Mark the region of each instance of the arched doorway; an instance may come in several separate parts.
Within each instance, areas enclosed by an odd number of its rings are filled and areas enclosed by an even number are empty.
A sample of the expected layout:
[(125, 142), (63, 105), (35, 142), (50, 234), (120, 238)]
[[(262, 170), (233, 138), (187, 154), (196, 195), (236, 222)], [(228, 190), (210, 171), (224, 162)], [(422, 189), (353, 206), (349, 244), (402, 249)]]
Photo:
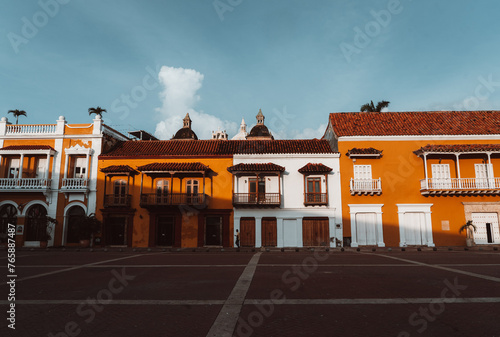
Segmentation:
[(0, 209), (0, 244), (7, 243), (8, 236), (8, 232), (7, 232), (9, 224), (16, 226), (17, 222), (17, 211), (16, 207), (10, 204), (5, 204)]
[(67, 225), (66, 244), (72, 244), (79, 243), (80, 239), (79, 232), (78, 220), (85, 215), (85, 210), (80, 206), (75, 205), (70, 208), (67, 212), (66, 217), (67, 221)]
[(27, 212), (25, 227), (26, 235), (26, 241), (41, 241), (45, 233), (43, 232), (47, 230), (45, 215), (46, 216), (47, 214), (46, 208), (39, 204), (37, 204), (30, 207)]

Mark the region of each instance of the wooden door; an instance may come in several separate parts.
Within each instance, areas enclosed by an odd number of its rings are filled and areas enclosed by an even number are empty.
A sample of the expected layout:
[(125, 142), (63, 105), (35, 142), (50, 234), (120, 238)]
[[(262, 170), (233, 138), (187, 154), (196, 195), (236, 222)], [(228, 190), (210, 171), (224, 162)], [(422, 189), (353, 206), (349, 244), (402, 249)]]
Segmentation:
[(277, 222), (276, 218), (264, 218), (263, 217), (261, 226), (262, 230), (262, 246), (265, 247), (276, 247), (277, 245)]
[(323, 219), (319, 218), (304, 218), (302, 222), (303, 226), (303, 246), (329, 246), (329, 222), (328, 218)]
[(255, 218), (242, 218), (240, 221), (240, 246), (243, 247), (255, 247)]

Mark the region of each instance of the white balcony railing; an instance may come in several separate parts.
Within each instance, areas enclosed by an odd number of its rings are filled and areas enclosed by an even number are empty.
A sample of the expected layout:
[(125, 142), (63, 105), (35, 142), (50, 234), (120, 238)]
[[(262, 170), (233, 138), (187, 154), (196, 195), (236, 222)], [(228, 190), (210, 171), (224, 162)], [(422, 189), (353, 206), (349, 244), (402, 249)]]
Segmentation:
[(14, 134), (18, 135), (29, 134), (55, 134), (57, 126), (56, 124), (36, 124), (31, 125), (6, 125), (6, 134)]
[(500, 178), (428, 178), (420, 180), (422, 193), (429, 193), (429, 191), (437, 193), (480, 193), (484, 192), (491, 193), (491, 192), (500, 193)]
[(381, 178), (375, 179), (358, 179), (350, 178), (350, 190), (352, 195), (357, 194), (381, 194), (382, 190), (381, 185)]
[(50, 187), (51, 179), (37, 178), (0, 178), (0, 190), (11, 190), (28, 191), (48, 189)]
[(65, 190), (84, 190), (88, 188), (88, 184), (89, 180), (84, 178), (64, 178), (62, 181), (62, 189)]

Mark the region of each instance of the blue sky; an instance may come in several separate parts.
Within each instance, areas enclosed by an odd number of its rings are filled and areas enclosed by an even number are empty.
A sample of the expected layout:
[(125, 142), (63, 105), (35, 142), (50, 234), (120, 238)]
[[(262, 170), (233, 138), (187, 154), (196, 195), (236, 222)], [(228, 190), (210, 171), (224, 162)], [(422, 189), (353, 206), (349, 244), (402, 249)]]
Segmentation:
[(6, 1), (0, 2), (0, 111), (12, 121), (6, 111), (19, 108), (28, 112), (28, 118), (20, 118), (20, 123), (54, 123), (59, 115), (64, 115), (69, 123), (89, 123), (88, 107), (106, 107), (105, 122), (121, 130), (145, 129), (167, 139), (179, 128), (186, 111), (192, 116), (194, 129), (200, 138), (209, 138), (211, 130), (221, 126), (233, 137), (242, 118), (251, 126), (260, 107), (266, 117), (266, 123), (279, 138), (321, 137), (330, 112), (358, 111), (362, 104), (370, 101), (389, 100), (389, 111), (498, 109), (500, 105), (500, 22), (498, 18), (500, 2), (494, 0), (456, 1), (414, 0), (329, 1), (269, 0), (145, 0), (141, 1), (47, 0)]

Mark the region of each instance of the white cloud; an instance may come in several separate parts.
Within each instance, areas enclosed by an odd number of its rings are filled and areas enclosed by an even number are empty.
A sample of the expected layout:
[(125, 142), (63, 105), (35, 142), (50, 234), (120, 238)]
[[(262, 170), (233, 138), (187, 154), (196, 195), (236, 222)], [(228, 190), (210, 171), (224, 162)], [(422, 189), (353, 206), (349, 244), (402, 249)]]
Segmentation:
[(157, 124), (155, 134), (159, 139), (170, 139), (182, 126), (182, 120), (188, 112), (192, 121), (192, 128), (197, 135), (199, 139), (211, 139), (211, 132), (220, 128), (227, 131), (230, 137), (235, 134), (238, 126), (235, 122), (227, 121), (195, 109), (196, 104), (200, 101), (200, 96), (196, 94), (202, 86), (204, 75), (192, 69), (188, 69), (163, 66), (160, 71), (158, 76), (163, 89), (160, 95), (162, 102), (162, 106), (156, 110), (161, 114), (162, 121)]

